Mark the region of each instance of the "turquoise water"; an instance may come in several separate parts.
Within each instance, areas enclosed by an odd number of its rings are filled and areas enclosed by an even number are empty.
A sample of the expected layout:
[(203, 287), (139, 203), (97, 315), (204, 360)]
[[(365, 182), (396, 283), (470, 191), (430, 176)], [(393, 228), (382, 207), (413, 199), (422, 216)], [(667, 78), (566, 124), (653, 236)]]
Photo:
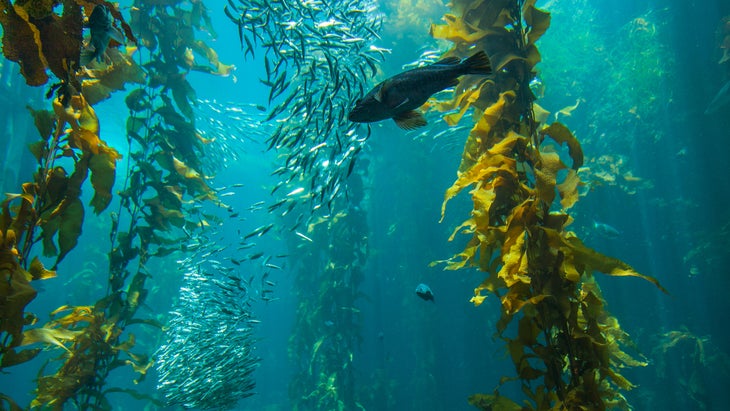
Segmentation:
[[(338, 118), (327, 141), (314, 139), (295, 156), (296, 148), (266, 149), (285, 114), (264, 122), (268, 113), (305, 79), (292, 76), (294, 64), (286, 66), (288, 89), (270, 102), (266, 66), (276, 64), (274, 53), (258, 42), (248, 54), (241, 46), (238, 30), (216, 1), (207, 4), (218, 37), (202, 32), (198, 36), (217, 51), (221, 62), (237, 66), (229, 77), (191, 71), (186, 77), (199, 100), (193, 108), (202, 137), (217, 139), (203, 148), (202, 169), (221, 201), (202, 202), (195, 221), (206, 220), (211, 228), (202, 231), (171, 229), (177, 244), (198, 244), (199, 249), (151, 259), (145, 265), (147, 295), (135, 316), (173, 325), (166, 331), (134, 324), (125, 331), (136, 335), (135, 351), (157, 359), (139, 385), (130, 366), (112, 370), (105, 386), (131, 388), (159, 400), (204, 394), (209, 381), (195, 373), (213, 370), (225, 381), (256, 382), (255, 394), (229, 406), (241, 410), (336, 409), (339, 400), (344, 409), (453, 410), (472, 409), (466, 399), (474, 393), (492, 393), (502, 377), (515, 375), (503, 341), (493, 336), (500, 313), (499, 299), (492, 295), (478, 308), (468, 302), (485, 275), (475, 269), (446, 271), (430, 262), (446, 259), (463, 250), (468, 237), (447, 241), (453, 230), (471, 214), (469, 195), (464, 193), (449, 203), (444, 221), (439, 223), (444, 192), (454, 181), (469, 127), (450, 128), (433, 113), (426, 128), (404, 132), (390, 120), (355, 129)], [(609, 310), (636, 344), (632, 352), (649, 364), (622, 372), (638, 388), (624, 393), (635, 410), (722, 410), (728, 402), (730, 335), (726, 332), (729, 220), (726, 204), (730, 197), (725, 149), (730, 127), (730, 103), (707, 109), (730, 76), (729, 62), (721, 64), (722, 18), (730, 14), (730, 6), (720, 2), (624, 2), (613, 4), (575, 0), (558, 0), (536, 4), (552, 13), (552, 26), (538, 44), (543, 60), (538, 66), (537, 103), (573, 130), (583, 146), (587, 178), (581, 201), (571, 210), (573, 230), (592, 248), (625, 261), (641, 273), (658, 278), (669, 294), (640, 279), (597, 276)], [(434, 41), (427, 31), (449, 9), (435, 0), (408, 5), (391, 0), (373, 4), (379, 36), (373, 44), (390, 52), (372, 52), (379, 72), (371, 79), (368, 60), (348, 60), (331, 50), (341, 70), (353, 69), (353, 95), (361, 95), (356, 82), (368, 89), (427, 54), (445, 51), (451, 44)], [(61, 305), (92, 305), (107, 293), (110, 212), (122, 213), (117, 196), (100, 216), (87, 212), (78, 246), (58, 265), (58, 277), (38, 282), (39, 296), (27, 307), (45, 324), (49, 313)], [(118, 164), (114, 194), (123, 189), (128, 164), (125, 91), (94, 106), (101, 123), (101, 137), (125, 156)], [(0, 390), (24, 406), (32, 401), (36, 375), (43, 362), (61, 356), (58, 347), (0, 375)], [(179, 409), (180, 402), (164, 407), (148, 399), (112, 392), (107, 396), (112, 409)], [(9, 120), (29, 115), (18, 106), (48, 107), (38, 89), (23, 89), (6, 111)], [(5, 192), (17, 192), (35, 169), (33, 158), (25, 157), (9, 176), (1, 182)], [(192, 273), (221, 281), (226, 272), (246, 286), (225, 297)], [(419, 282), (428, 284), (436, 297), (434, 302), (421, 300), (414, 291)], [(252, 332), (237, 340), (219, 327), (235, 324)], [(196, 404), (227, 408), (222, 394), (214, 394)], [(520, 402), (520, 388), (506, 384), (500, 392)], [(324, 113), (336, 117), (346, 102), (335, 99)], [(319, 97), (325, 81), (319, 77), (308, 91)], [(86, 205), (94, 193), (88, 182), (81, 197)], [(165, 352), (180, 361), (165, 369)], [(164, 388), (164, 381), (182, 381), (189, 376), (189, 382)], [(248, 356), (259, 359), (257, 366), (243, 366)], [(329, 126), (307, 122), (309, 131)], [(192, 285), (203, 287), (195, 294), (185, 294)], [(51, 362), (44, 372), (53, 373), (58, 362)], [(191, 321), (175, 323), (176, 315)], [(468, 115), (459, 126), (470, 126)]]

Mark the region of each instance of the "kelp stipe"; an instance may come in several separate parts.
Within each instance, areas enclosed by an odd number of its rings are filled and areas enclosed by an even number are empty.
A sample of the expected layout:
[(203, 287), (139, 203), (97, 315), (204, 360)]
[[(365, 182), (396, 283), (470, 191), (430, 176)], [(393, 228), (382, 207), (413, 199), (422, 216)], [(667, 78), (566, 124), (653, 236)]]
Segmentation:
[[(446, 192), (442, 212), (450, 199), (469, 186), (473, 204), (472, 216), (455, 230), (452, 239), (459, 233), (472, 236), (464, 251), (443, 262), (449, 270), (477, 267), (489, 275), (476, 289), (472, 302), (479, 306), (491, 291), (501, 300), (501, 317), (497, 325), (497, 333), (505, 342), (517, 373), (516, 377), (504, 376), (493, 394), (477, 394), (470, 397), (470, 403), (482, 409), (521, 410), (630, 408), (620, 391), (634, 388), (620, 373), (620, 368), (647, 364), (628, 355), (623, 348), (630, 341), (615, 319), (604, 308), (604, 301), (592, 273), (597, 271), (616, 276), (634, 276), (646, 279), (664, 290), (655, 279), (640, 274), (624, 262), (601, 254), (587, 247), (566, 227), (573, 219), (566, 213), (579, 198), (578, 189), (581, 183), (577, 171), (584, 161), (580, 144), (567, 127), (557, 122), (546, 125), (547, 113), (536, 105), (528, 83), (535, 77), (534, 66), (542, 59), (535, 43), (550, 26), (550, 14), (536, 8), (534, 0), (464, 1), (452, 2), (453, 14), (444, 15), (445, 25), (433, 25), (431, 31), (434, 37), (450, 40), (455, 46), (443, 57), (464, 57), (478, 50), (486, 50), (497, 73), (489, 80), (467, 76), (456, 86), (454, 99), (434, 105), (441, 110), (454, 110), (444, 118), (451, 125), (458, 123), (469, 108), (473, 106), (475, 123), (466, 142), (457, 180)], [(524, 407), (499, 394), (499, 386), (513, 380), (520, 380), (522, 390), (529, 400)], [(560, 154), (545, 144), (548, 139), (565, 146), (572, 165), (566, 165)], [(506, 330), (515, 320), (516, 336)]]
[(296, 256), (292, 255), (292, 262), (296, 268), (295, 293), (298, 303), (294, 326), (289, 341), (289, 354), (296, 371), (289, 385), (289, 395), (294, 410), (339, 410), (362, 409), (360, 396), (366, 394), (356, 386), (354, 364), (358, 352), (357, 348), (363, 339), (360, 331), (362, 326), (362, 315), (356, 306), (363, 294), (359, 289), (364, 278), (363, 265), (369, 255), (367, 217), (357, 199), (362, 199), (362, 174), (358, 172), (349, 177), (352, 189), (349, 194), (352, 202), (348, 208), (339, 203), (335, 206), (343, 210), (328, 218), (318, 218), (305, 228), (306, 238), (291, 237), (289, 246), (296, 250)]
[[(64, 1), (62, 15), (58, 14), (51, 3), (26, 2), (22, 6), (5, 1), (0, 4), (0, 21), (3, 26), (3, 51), (10, 60), (20, 62), (22, 75), (29, 85), (40, 86), (48, 81), (47, 68), (61, 81), (51, 87), (46, 97), (53, 97), (52, 110), (30, 110), (41, 138), (38, 142), (31, 144), (30, 149), (38, 165), (32, 181), (20, 185), (22, 194), (9, 196), (2, 208), (2, 269), (8, 281), (3, 281), (2, 300), (12, 302), (3, 306), (0, 318), (1, 328), (0, 367), (6, 368), (31, 360), (41, 351), (37, 348), (16, 351), (18, 347), (38, 342), (65, 349), (61, 357), (66, 361), (57, 372), (69, 378), (58, 378), (39, 375), (37, 396), (30, 406), (60, 407), (93, 379), (94, 363), (87, 360), (98, 350), (90, 347), (98, 336), (110, 335), (100, 331), (102, 320), (88, 307), (61, 307), (52, 313), (52, 318), (62, 312), (66, 314), (41, 327), (23, 330), (24, 326), (33, 325), (38, 321), (34, 314), (22, 312), (36, 294), (27, 281), (54, 277), (57, 265), (77, 246), (86, 209), (80, 199), (82, 186), (89, 176), (95, 193), (90, 205), (97, 214), (105, 210), (110, 203), (117, 162), (122, 156), (101, 139), (99, 121), (88, 99), (79, 92), (82, 83), (93, 71), (78, 73), (84, 11), (89, 13), (94, 4)], [(46, 270), (36, 254), (37, 242), (42, 242), (44, 257), (56, 257), (52, 269)], [(114, 11), (130, 41), (135, 39), (118, 12)]]

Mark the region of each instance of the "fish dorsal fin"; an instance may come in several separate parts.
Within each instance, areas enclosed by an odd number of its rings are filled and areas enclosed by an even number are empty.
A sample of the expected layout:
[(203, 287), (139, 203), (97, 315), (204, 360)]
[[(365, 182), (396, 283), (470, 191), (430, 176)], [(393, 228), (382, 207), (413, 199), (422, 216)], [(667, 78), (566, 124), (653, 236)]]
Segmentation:
[(410, 130), (424, 126), (428, 123), (427, 122), (421, 113), (415, 110), (410, 110), (412, 111), (407, 111), (398, 115), (393, 118), (397, 125), (401, 128), (406, 130)]
[(432, 63), (435, 65), (455, 65), (460, 63), (462, 61), (457, 57), (453, 56), (451, 57), (447, 57), (437, 61), (438, 62)]

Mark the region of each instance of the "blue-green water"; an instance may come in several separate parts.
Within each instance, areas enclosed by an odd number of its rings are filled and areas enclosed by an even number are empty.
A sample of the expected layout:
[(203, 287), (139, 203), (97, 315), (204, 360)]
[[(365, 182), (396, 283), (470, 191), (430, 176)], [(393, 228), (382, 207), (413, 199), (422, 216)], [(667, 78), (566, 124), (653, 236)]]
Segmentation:
[[(233, 409), (258, 410), (323, 409), (316, 401), (304, 402), (292, 381), (307, 375), (314, 381), (328, 381), (313, 359), (320, 350), (341, 354), (329, 358), (330, 371), (347, 367), (351, 385), (332, 397), (350, 392), (366, 410), (468, 410), (468, 395), (493, 392), (501, 377), (515, 374), (502, 340), (493, 336), (500, 311), (498, 298), (492, 295), (478, 308), (468, 302), (484, 274), (474, 269), (450, 271), (428, 264), (462, 251), (467, 237), (447, 241), (454, 228), (468, 217), (472, 207), (466, 192), (449, 203), (444, 221), (439, 223), (444, 192), (454, 181), (468, 129), (434, 138), (446, 125), (430, 117), (428, 128), (405, 133), (390, 121), (375, 124), (355, 163), (349, 202), (357, 206), (341, 212), (359, 216), (347, 244), (295, 236), (295, 231), (307, 235), (306, 226), (289, 230), (297, 215), (281, 218), (266, 209), (276, 201), (270, 193), (280, 177), (271, 173), (283, 164), (283, 157), (266, 150), (265, 137), (276, 122), (255, 125), (262, 114), (251, 106), (268, 106), (269, 89), (259, 80), (266, 77), (260, 44), (254, 58), (244, 59), (236, 26), (224, 15), (221, 3), (209, 2), (218, 39), (206, 39), (225, 63), (237, 65), (232, 77), (218, 77), (192, 72), (187, 77), (201, 101), (195, 109), (200, 118), (220, 120), (225, 126), (198, 119), (197, 125), (243, 134), (226, 139), (231, 162), (215, 171), (214, 188), (244, 184), (222, 200), (238, 214), (208, 204), (206, 210), (224, 218), (211, 241), (227, 250), (200, 260), (241, 260), (255, 252), (288, 256), (268, 261), (280, 268), (267, 269), (260, 258), (234, 267), (244, 279), (253, 276), (251, 313), (260, 323), (255, 326), (255, 351), (261, 362), (253, 374), (256, 395), (240, 401)], [(723, 410), (730, 401), (730, 335), (727, 330), (730, 227), (727, 147), (730, 127), (730, 103), (707, 115), (705, 109), (730, 76), (729, 63), (719, 64), (722, 18), (730, 14), (730, 6), (719, 1), (681, 2), (626, 1), (615, 4), (574, 0), (537, 2), (553, 14), (552, 26), (538, 44), (544, 61), (537, 66), (545, 95), (536, 102), (553, 113), (579, 103), (573, 112), (559, 117), (582, 142), (587, 167), (605, 179), (592, 180), (571, 214), (576, 219), (571, 227), (589, 246), (631, 264), (637, 271), (657, 278), (670, 293), (664, 294), (642, 279), (597, 276), (610, 313), (617, 317), (649, 364), (623, 373), (637, 388), (624, 394), (636, 410)], [(88, 213), (78, 247), (58, 266), (58, 278), (42, 281), (38, 298), (27, 308), (45, 322), (49, 312), (62, 305), (89, 305), (105, 295), (110, 211), (118, 209), (115, 202), (104, 214)], [(426, 51), (449, 47), (430, 38), (427, 28), (449, 10), (436, 0), (413, 2), (382, 1), (377, 5), (384, 14), (382, 37), (376, 45), (393, 50), (383, 60), (379, 80), (399, 72)], [(182, 253), (149, 261), (149, 293), (139, 315), (168, 322), (183, 283)], [(128, 156), (124, 132), (127, 113), (122, 93), (95, 106), (105, 140), (125, 155), (117, 173), (116, 191), (122, 185)], [(355, 288), (354, 297), (323, 308), (314, 315), (315, 326), (304, 320), (306, 303), (317, 304), (333, 276), (323, 274), (329, 261), (357, 267), (358, 279), (341, 279)], [(9, 394), (21, 405), (29, 404), (40, 364), (61, 354), (57, 348), (0, 376), (0, 392)], [(144, 381), (134, 387), (132, 369), (119, 368), (110, 375), (107, 386), (130, 388), (155, 396), (159, 372), (154, 366)], [(135, 329), (138, 351), (151, 354), (166, 342), (164, 333)], [(113, 409), (159, 408), (148, 402), (114, 392), (108, 396)], [(271, 223), (275, 228), (266, 235), (250, 237), (257, 242), (255, 249), (236, 250), (248, 232)], [(20, 182), (3, 181), (2, 188), (10, 193), (30, 178), (33, 166), (20, 166)], [(435, 294), (435, 302), (421, 300), (413, 291), (418, 283), (427, 283)], [(619, 232), (618, 236), (600, 234), (593, 222), (607, 224)], [(340, 322), (342, 309), (356, 313), (346, 329)], [(214, 110), (210, 107), (243, 107), (245, 114)], [(520, 400), (520, 391), (506, 385), (502, 393)], [(358, 254), (353, 244), (367, 243), (367, 252)], [(27, 113), (8, 108), (8, 115), (23, 116)], [(84, 202), (91, 198), (92, 188), (84, 188)], [(216, 359), (215, 349), (203, 355)]]

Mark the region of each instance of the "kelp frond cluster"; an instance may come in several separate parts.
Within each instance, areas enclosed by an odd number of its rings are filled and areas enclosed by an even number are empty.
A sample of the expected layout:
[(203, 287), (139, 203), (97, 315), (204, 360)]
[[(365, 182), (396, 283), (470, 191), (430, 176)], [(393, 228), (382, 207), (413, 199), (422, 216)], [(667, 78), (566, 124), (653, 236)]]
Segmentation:
[[(84, 16), (89, 17), (97, 4), (107, 6), (113, 18), (120, 23), (126, 38), (133, 42), (137, 41), (117, 8), (106, 0), (50, 0), (44, 1), (22, 0), (11, 4), (11, 0), (1, 0), (0, 5), (0, 23), (3, 27), (3, 54), (9, 60), (17, 62), (28, 85), (37, 86), (46, 84), (49, 79), (47, 69), (61, 81), (66, 81), (78, 90), (80, 84), (74, 77), (79, 65), (83, 41)], [(62, 14), (58, 14), (57, 10), (62, 10)]]
[[(535, 7), (535, 1), (497, 0), (457, 0), (452, 3), (452, 13), (444, 16), (445, 24), (432, 26), (431, 33), (435, 37), (455, 43), (445, 56), (463, 58), (481, 49), (489, 55), (496, 74), (490, 79), (465, 76), (457, 86), (452, 100), (436, 102), (432, 107), (449, 112), (444, 118), (451, 126), (459, 122), (472, 107), (475, 123), (466, 142), (457, 179), (445, 193), (444, 210), (448, 200), (469, 187), (473, 203), (472, 216), (455, 230), (452, 239), (460, 232), (471, 236), (464, 251), (444, 262), (449, 270), (477, 267), (489, 275), (476, 289), (472, 302), (479, 306), (491, 291), (501, 300), (501, 318), (497, 325), (497, 332), (505, 342), (518, 376), (503, 378), (500, 384), (516, 379), (522, 381), (522, 389), (529, 400), (524, 407), (498, 394), (472, 396), (469, 403), (486, 410), (532, 410), (629, 408), (620, 391), (635, 387), (620, 374), (623, 367), (646, 365), (623, 350), (630, 341), (616, 319), (605, 310), (605, 302), (592, 273), (597, 271), (614, 276), (642, 277), (664, 290), (654, 278), (640, 274), (627, 264), (586, 247), (578, 237), (566, 228), (573, 220), (567, 212), (579, 199), (578, 189), (582, 184), (577, 172), (585, 160), (581, 145), (568, 128), (559, 122), (547, 123), (550, 114), (538, 106), (528, 84), (535, 76), (535, 65), (542, 59), (535, 43), (550, 26), (550, 14)], [(507, 331), (512, 322), (517, 322), (515, 335)]]

